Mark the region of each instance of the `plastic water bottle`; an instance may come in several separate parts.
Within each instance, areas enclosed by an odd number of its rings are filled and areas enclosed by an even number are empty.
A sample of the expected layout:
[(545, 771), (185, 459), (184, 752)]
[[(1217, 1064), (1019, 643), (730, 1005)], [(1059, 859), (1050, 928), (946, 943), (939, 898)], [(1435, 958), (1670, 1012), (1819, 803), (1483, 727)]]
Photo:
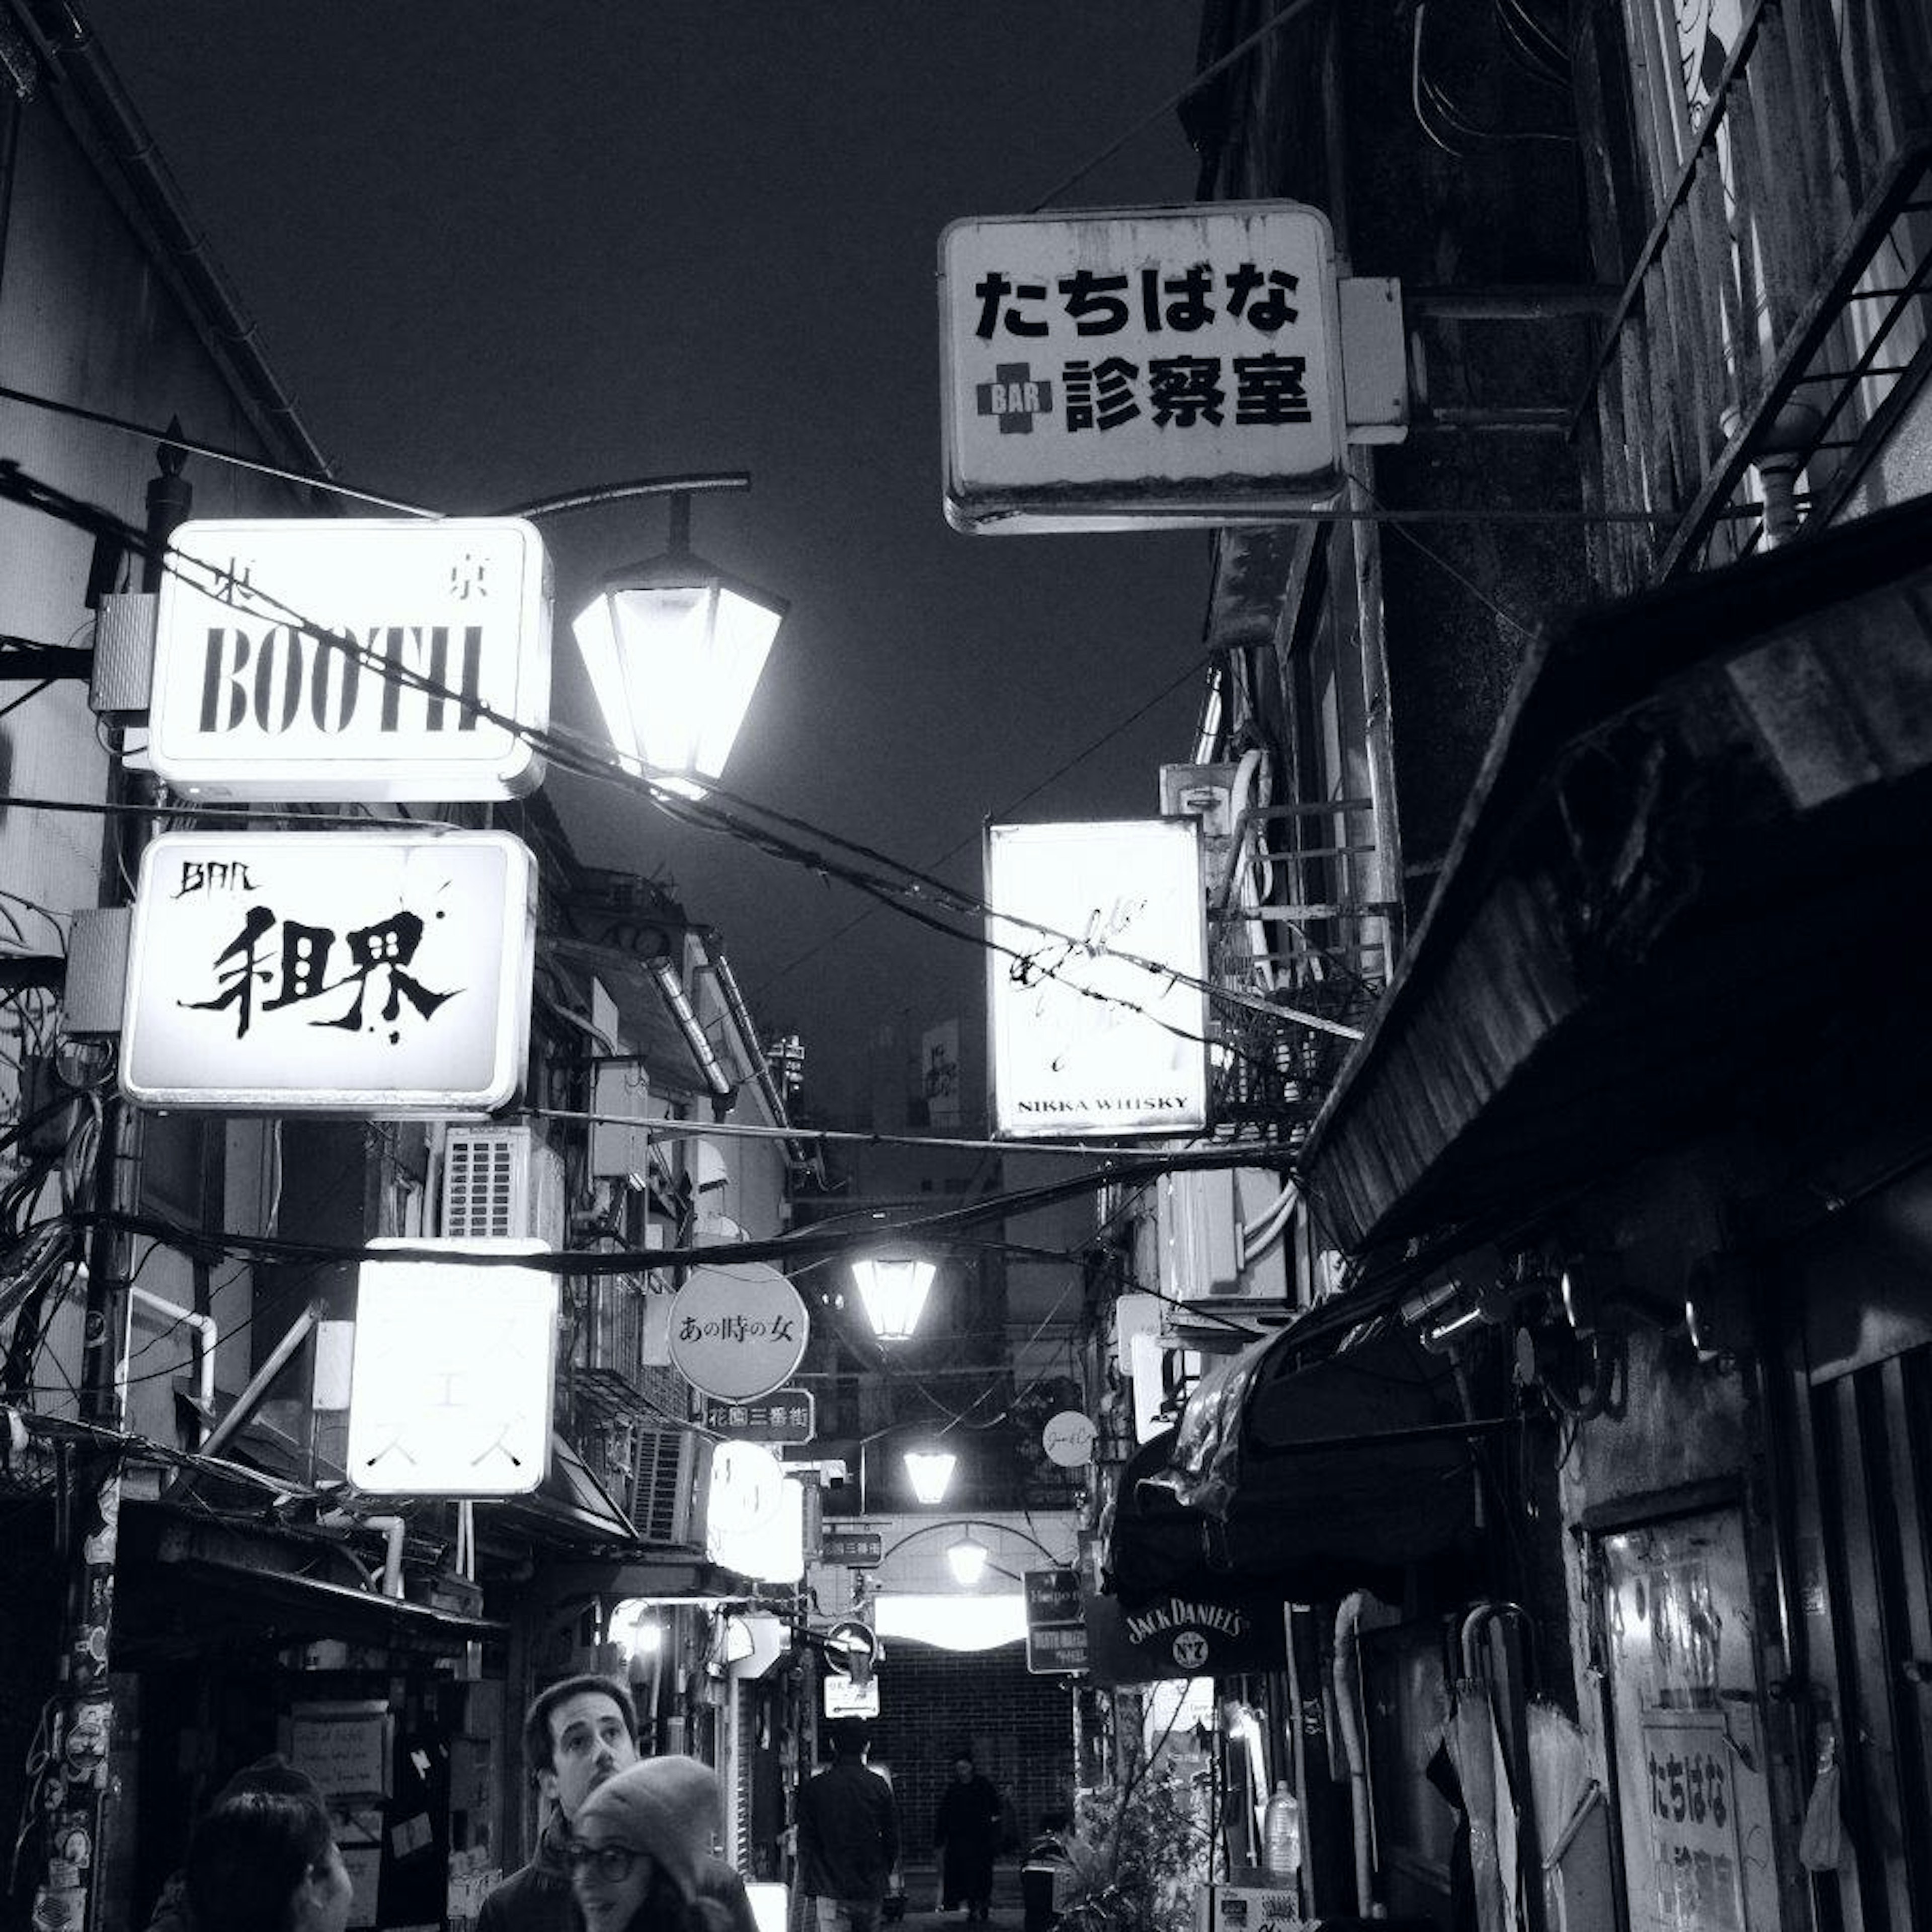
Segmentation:
[(1264, 1866), (1270, 1878), (1283, 1880), (1294, 1879), (1301, 1863), (1301, 1836), (1298, 1801), (1284, 1779), (1278, 1782), (1266, 1806), (1264, 1820), (1263, 1852)]

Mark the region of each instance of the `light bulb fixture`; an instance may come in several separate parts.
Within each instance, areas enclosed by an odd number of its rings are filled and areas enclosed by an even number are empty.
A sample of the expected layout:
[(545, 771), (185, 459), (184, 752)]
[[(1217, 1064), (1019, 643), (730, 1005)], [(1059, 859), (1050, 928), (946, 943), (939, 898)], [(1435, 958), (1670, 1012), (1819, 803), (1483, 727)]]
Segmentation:
[(934, 1450), (917, 1450), (904, 1452), (904, 1463), (915, 1498), (922, 1505), (934, 1506), (944, 1501), (958, 1460), (952, 1452)]
[(610, 740), (622, 758), (681, 795), (697, 799), (720, 776), (788, 608), (784, 602), (726, 574), (688, 549), (688, 496), (672, 497), (670, 548), (665, 555), (610, 572), (573, 621), (573, 628)]
[(988, 1546), (968, 1531), (946, 1547), (946, 1557), (956, 1582), (962, 1588), (973, 1588), (981, 1580), (991, 1554)]
[(850, 1264), (866, 1315), (874, 1335), (883, 1342), (908, 1340), (915, 1333), (937, 1270), (934, 1263), (910, 1257), (870, 1256), (856, 1258)]

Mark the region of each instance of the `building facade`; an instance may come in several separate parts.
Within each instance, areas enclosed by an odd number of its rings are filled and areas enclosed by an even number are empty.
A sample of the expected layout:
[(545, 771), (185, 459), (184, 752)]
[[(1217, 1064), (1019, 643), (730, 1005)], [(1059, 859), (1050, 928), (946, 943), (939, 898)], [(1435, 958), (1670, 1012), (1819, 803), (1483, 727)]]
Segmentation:
[[(1251, 1331), (1214, 1341), (1191, 1309), (1150, 1316), (1160, 1363), (1137, 1378), (1119, 1329), (1096, 1357), (1123, 1403), (1095, 1579), (1128, 1604), (1271, 1601), (1283, 1628), (1273, 1667), (1220, 1685), (1268, 1720), (1258, 1758), (1234, 1724), (1221, 1742), (1227, 1792), (1288, 1778), (1304, 1806), (1303, 1900), (1319, 1914), (1412, 1913), (1438, 1924), (1902, 1928), (1930, 1911), (1918, 1637), (1925, 1528), (1917, 1457), (1924, 1341), (1923, 998), (1911, 970), (1852, 976), (1884, 932), (1917, 929), (1926, 880), (1923, 203), (1927, 25), (1915, 9), (1421, 7), (1398, 16), (1262, 3), (1204, 10), (1202, 67), (1248, 44), (1184, 108), (1208, 200), (1284, 196), (1324, 208), (1351, 270), (1402, 281), (1412, 396), (1406, 441), (1352, 451), (1344, 515), (1220, 533), (1208, 628), (1220, 658), (1185, 783), (1232, 844), (1208, 881), (1221, 983), (1310, 1015), (1300, 1028), (1243, 1021), (1220, 1117), (1255, 1124), (1293, 1196), (1272, 1235), (1280, 1298), (1249, 1264), (1257, 1209), (1237, 1200), (1187, 1292)], [(1162, 1202), (1106, 1263), (1130, 1290), (1169, 1239)], [(1228, 1866), (1258, 1863), (1255, 1829), (1228, 1808)]]

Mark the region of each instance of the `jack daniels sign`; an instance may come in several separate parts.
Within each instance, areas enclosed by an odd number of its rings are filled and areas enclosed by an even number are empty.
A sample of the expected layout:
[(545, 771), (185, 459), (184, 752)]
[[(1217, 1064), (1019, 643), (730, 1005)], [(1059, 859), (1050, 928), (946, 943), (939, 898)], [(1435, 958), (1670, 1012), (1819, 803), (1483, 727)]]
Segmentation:
[(506, 832), (170, 832), (145, 850), (134, 914), (124, 1016), (121, 1083), (131, 1100), (160, 1106), (384, 1114), (484, 1113), (514, 1098), (526, 1058), (535, 928), (535, 868), (527, 848)]
[(1114, 212), (1101, 216), (998, 218), (952, 224), (940, 244), (949, 518), (962, 529), (1096, 528), (1224, 519), (1232, 506), (1248, 512), (1324, 501), (1337, 488), (1343, 434), (1336, 266), (1327, 220), (1315, 209), (1271, 202)]

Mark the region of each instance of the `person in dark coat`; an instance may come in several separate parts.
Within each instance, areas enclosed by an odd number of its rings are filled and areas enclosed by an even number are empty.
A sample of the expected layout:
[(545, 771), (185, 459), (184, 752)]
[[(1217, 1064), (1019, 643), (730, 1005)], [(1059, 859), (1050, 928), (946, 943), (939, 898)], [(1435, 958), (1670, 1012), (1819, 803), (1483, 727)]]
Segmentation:
[(890, 1784), (865, 1763), (869, 1739), (862, 1722), (840, 1719), (830, 1730), (834, 1762), (808, 1780), (800, 1795), (796, 1810), (800, 1884), (804, 1894), (814, 1900), (816, 1932), (878, 1932), (888, 1890), (899, 1861), (899, 1834), (896, 1800)]
[(977, 1774), (970, 1753), (962, 1752), (954, 1759), (952, 1778), (938, 1805), (934, 1832), (934, 1846), (941, 1863), (940, 1909), (950, 1911), (963, 1902), (968, 1922), (986, 1922), (989, 1917), (993, 1867), (1002, 1813), (999, 1796), (991, 1783)]

